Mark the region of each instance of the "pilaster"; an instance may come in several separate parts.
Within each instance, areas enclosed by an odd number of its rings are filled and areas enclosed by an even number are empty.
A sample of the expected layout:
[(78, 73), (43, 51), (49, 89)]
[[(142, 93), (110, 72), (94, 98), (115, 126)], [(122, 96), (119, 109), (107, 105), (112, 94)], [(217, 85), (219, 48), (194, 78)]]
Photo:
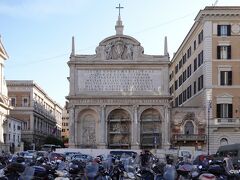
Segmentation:
[(138, 129), (138, 122), (139, 124), (138, 117), (138, 107), (139, 107), (138, 105), (134, 105), (133, 108), (133, 114), (132, 127), (131, 125), (132, 131), (132, 136), (131, 149), (139, 149), (138, 134), (140, 134), (140, 131)]

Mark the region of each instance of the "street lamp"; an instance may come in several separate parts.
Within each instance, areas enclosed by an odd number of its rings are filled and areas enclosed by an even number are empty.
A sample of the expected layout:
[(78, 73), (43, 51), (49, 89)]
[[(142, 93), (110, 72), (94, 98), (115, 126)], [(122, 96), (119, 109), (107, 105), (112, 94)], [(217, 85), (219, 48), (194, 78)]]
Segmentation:
[(208, 124), (207, 122), (208, 126), (208, 130), (207, 128), (208, 132), (207, 131), (208, 135), (207, 136), (208, 140), (207, 138), (208, 146), (208, 156), (209, 154), (209, 148), (210, 144), (209, 141), (210, 137), (209, 139), (210, 129), (210, 121), (209, 123), (210, 115), (210, 110), (212, 107), (212, 102), (210, 99), (208, 102)]

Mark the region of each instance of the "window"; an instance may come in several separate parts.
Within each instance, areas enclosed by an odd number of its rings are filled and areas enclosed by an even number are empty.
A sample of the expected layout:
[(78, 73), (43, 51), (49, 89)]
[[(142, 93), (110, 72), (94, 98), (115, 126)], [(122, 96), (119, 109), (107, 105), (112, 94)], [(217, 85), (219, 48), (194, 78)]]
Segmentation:
[(217, 46), (217, 59), (231, 59), (231, 46), (229, 45), (220, 45), (222, 46)]
[(184, 134), (188, 134), (186, 135), (190, 134), (194, 134), (194, 126), (192, 122), (191, 121), (187, 121), (184, 127)]
[(18, 134), (18, 144), (20, 142), (20, 138)]
[(22, 105), (22, 106), (27, 107), (28, 105), (28, 98), (23, 98)]
[(200, 64), (203, 64), (203, 51), (201, 51), (198, 55), (198, 67), (202, 65)]
[(178, 88), (178, 80), (176, 80), (175, 83), (175, 90), (179, 89)]
[(179, 62), (179, 69), (181, 69), (182, 65), (182, 58)]
[(11, 123), (9, 123), (9, 128), (11, 128)]
[(187, 68), (187, 78), (191, 76), (191, 63)]
[(182, 85), (183, 81), (182, 75), (180, 75), (178, 80), (179, 82), (179, 87)]
[(198, 91), (200, 91), (203, 87), (203, 75), (201, 75), (198, 79)]
[(194, 73), (197, 69), (197, 58), (195, 58), (194, 61)]
[(185, 89), (183, 92), (183, 102), (185, 102), (187, 98), (187, 93)]
[(175, 73), (176, 75), (179, 69), (178, 68), (178, 63), (175, 67)]
[(191, 85), (187, 88), (187, 99), (191, 98), (192, 94), (192, 90)]
[(15, 108), (16, 104), (16, 98), (13, 98), (12, 96), (11, 101), (11, 106), (14, 106)]
[(217, 118), (232, 118), (232, 104), (217, 104)]
[(169, 80), (171, 81), (173, 77), (173, 72), (171, 72), (169, 76)]
[(186, 69), (183, 73), (183, 82), (185, 82), (187, 77), (187, 73)]
[(21, 130), (21, 126), (18, 125), (17, 128), (17, 130)]
[(185, 64), (186, 60), (186, 53), (185, 53), (182, 59), (183, 59), (183, 64)]
[(218, 36), (230, 36), (231, 34), (231, 25), (218, 25), (217, 28), (217, 32)]
[(197, 90), (197, 85), (195, 80), (194, 82), (194, 94), (196, 94)]
[(175, 100), (175, 107), (178, 107), (178, 97), (176, 97)]
[(173, 87), (172, 85), (169, 89), (170, 96), (173, 92)]
[(189, 49), (187, 51), (187, 57), (188, 59), (191, 55), (191, 47), (189, 47)]
[(196, 50), (196, 39), (194, 42), (194, 50)]
[(227, 85), (232, 85), (232, 71), (220, 71), (220, 85), (224, 85), (222, 86)]
[(15, 135), (13, 135), (13, 142), (15, 142)]
[(179, 100), (179, 105), (183, 104), (182, 103), (182, 93), (181, 93), (178, 98)]
[(223, 145), (227, 145), (228, 144), (228, 140), (226, 138), (222, 138), (220, 141), (220, 145), (222, 146)]
[(198, 44), (200, 44), (203, 40), (203, 30), (199, 33), (198, 38)]

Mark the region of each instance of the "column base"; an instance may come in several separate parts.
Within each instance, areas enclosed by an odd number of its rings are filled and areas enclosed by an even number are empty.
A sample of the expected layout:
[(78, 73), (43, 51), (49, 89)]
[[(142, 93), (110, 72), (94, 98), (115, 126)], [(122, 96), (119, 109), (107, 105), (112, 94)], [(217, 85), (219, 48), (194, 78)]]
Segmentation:
[(100, 143), (97, 145), (97, 149), (107, 149), (107, 145), (104, 143)]
[(131, 149), (135, 150), (133, 149), (138, 150), (140, 149), (139, 144), (132, 144), (131, 147)]

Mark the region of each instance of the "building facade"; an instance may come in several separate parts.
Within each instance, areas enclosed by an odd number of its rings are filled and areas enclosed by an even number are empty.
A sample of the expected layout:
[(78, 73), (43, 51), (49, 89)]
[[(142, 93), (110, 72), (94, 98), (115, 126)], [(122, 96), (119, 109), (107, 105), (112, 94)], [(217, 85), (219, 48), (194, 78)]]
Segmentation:
[(52, 135), (58, 138), (61, 138), (62, 111), (62, 108), (45, 93), (36, 83), (32, 81), (16, 80), (7, 80), (8, 94), (13, 108), (10, 112), (10, 115), (15, 118), (23, 121), (21, 126), (22, 130), (22, 140), (26, 143), (34, 145), (38, 148), (44, 143), (44, 140), (47, 136)]
[(63, 110), (62, 115), (62, 129), (61, 136), (63, 141), (66, 147), (67, 145), (68, 147), (69, 132), (69, 113), (66, 107), (67, 107), (67, 103)]
[(4, 132), (4, 128), (3, 128), (5, 123), (7, 123), (7, 117), (9, 114), (9, 108), (10, 110), (9, 101), (7, 87), (4, 75), (4, 68), (5, 60), (9, 59), (8, 58), (8, 55), (3, 45), (0, 36), (0, 150), (4, 150), (9, 149), (5, 146), (4, 141), (4, 135), (3, 137)]
[(170, 80), (169, 87), (169, 91), (173, 98), (171, 102), (172, 112), (171, 126), (173, 130), (172, 133), (172, 142), (178, 145), (183, 146), (193, 145), (202, 149), (210, 151), (210, 153), (214, 153), (220, 145), (236, 143), (240, 143), (240, 120), (239, 122), (240, 114), (239, 110), (240, 104), (240, 98), (239, 94), (240, 86), (240, 80), (239, 76), (240, 70), (240, 53), (239, 49), (240, 39), (240, 7), (222, 6), (211, 6), (199, 11), (195, 19), (195, 22), (172, 59), (169, 70), (169, 76)]
[(13, 153), (21, 150), (21, 129), (22, 121), (14, 118), (12, 117), (8, 117), (8, 119), (4, 125), (4, 140), (5, 144), (9, 147), (9, 151)]
[(115, 28), (116, 30), (116, 35), (110, 36), (101, 41), (96, 49), (96, 54), (92, 55), (79, 55), (75, 54), (74, 38), (72, 42), (72, 52), (68, 63), (70, 70), (70, 91), (68, 97), (69, 103), (68, 107), (70, 128), (69, 143), (70, 147), (93, 148), (122, 148), (126, 149), (155, 148), (168, 148), (170, 145), (170, 136), (168, 135), (170, 130), (170, 117), (168, 83), (169, 57), (167, 51), (167, 44), (165, 43), (164, 55), (148, 55), (144, 54), (144, 49), (138, 41), (132, 37), (123, 34), (123, 24), (119, 15)]

